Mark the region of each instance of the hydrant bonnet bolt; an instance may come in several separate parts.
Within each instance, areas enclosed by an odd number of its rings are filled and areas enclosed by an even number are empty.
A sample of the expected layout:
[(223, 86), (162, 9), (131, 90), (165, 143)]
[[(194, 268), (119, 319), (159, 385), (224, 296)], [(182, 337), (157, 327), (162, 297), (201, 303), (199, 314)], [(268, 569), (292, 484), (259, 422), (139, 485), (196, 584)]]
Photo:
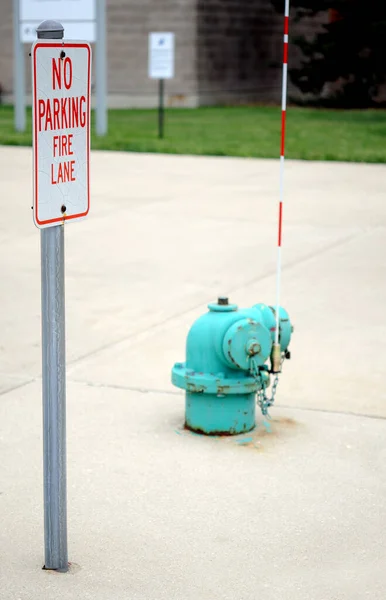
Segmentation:
[(255, 355), (260, 353), (261, 349), (261, 347), (258, 343), (257, 340), (251, 340), (247, 346), (247, 352), (249, 356), (255, 356)]

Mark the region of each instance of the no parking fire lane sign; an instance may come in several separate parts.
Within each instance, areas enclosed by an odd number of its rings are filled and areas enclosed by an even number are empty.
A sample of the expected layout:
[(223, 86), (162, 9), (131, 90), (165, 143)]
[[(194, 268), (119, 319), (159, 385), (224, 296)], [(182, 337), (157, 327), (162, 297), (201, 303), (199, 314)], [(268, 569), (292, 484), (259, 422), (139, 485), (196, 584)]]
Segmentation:
[(40, 228), (58, 225), (65, 221), (83, 219), (89, 213), (90, 203), (89, 163), (90, 155), (90, 118), (91, 50), (88, 43), (37, 40), (32, 46), (33, 112), (34, 201), (33, 205), (34, 223)]

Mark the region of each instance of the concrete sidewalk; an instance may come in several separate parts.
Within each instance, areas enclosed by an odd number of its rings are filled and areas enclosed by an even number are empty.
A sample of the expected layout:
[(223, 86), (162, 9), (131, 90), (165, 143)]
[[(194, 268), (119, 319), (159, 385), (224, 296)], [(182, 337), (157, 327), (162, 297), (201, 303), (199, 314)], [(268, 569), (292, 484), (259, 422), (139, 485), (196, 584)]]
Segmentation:
[(255, 433), (231, 439), (206, 439), (183, 431), (184, 396), (169, 383), (172, 363), (184, 359), (185, 336), (191, 324), (218, 295), (227, 295), (241, 306), (274, 301), (278, 161), (94, 153), (92, 157), (93, 207), (88, 220), (66, 227), (67, 310), (69, 553), (73, 566), (68, 575), (42, 571), (43, 549), (39, 234), (31, 222), (31, 149), (1, 148), (0, 298), (0, 580), (1, 600), (127, 600), (257, 600), (384, 600), (385, 579), (386, 408), (384, 378), (386, 323), (383, 313), (386, 284), (386, 166), (291, 162), (287, 164), (284, 244), (283, 303), (294, 321), (293, 360), (285, 365), (270, 433), (261, 422)]

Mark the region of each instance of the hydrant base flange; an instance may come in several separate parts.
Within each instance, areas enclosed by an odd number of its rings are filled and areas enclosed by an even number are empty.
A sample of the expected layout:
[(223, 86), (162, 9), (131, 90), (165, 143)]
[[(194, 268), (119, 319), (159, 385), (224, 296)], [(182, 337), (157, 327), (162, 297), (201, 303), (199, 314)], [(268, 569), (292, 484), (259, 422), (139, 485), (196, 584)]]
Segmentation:
[[(205, 373), (197, 373), (191, 369), (187, 369), (185, 363), (176, 363), (173, 368), (172, 373), (172, 383), (178, 387), (186, 390), (191, 393), (216, 395), (220, 397), (225, 394), (241, 395), (256, 392), (261, 388), (260, 382), (254, 377), (239, 376), (239, 378), (231, 377), (225, 378), (223, 373), (218, 373), (217, 375)], [(262, 379), (267, 388), (269, 385), (269, 376), (267, 372), (262, 372)]]
[(253, 393), (241, 395), (235, 394), (220, 396), (213, 394), (191, 394), (186, 392), (186, 415), (185, 426), (189, 429), (198, 433), (209, 435), (235, 435), (248, 432), (255, 428), (256, 395)]

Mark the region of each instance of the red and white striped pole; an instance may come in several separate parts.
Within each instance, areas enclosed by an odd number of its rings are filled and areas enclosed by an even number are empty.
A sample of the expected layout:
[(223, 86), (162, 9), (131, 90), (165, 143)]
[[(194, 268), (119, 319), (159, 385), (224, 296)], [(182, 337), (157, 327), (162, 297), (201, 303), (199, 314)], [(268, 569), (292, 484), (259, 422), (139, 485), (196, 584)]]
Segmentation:
[(284, 42), (283, 65), (282, 88), (282, 120), (281, 143), (280, 165), (279, 204), (278, 235), (277, 271), (277, 276), (276, 289), (277, 293), (276, 300), (276, 319), (275, 344), (279, 345), (279, 329), (280, 321), (279, 317), (281, 284), (282, 256), (281, 247), (282, 249), (282, 228), (283, 212), (284, 190), (284, 175), (285, 153), (286, 117), (287, 91), (288, 48), (289, 16), (289, 8), (290, 0), (285, 0), (284, 29)]

